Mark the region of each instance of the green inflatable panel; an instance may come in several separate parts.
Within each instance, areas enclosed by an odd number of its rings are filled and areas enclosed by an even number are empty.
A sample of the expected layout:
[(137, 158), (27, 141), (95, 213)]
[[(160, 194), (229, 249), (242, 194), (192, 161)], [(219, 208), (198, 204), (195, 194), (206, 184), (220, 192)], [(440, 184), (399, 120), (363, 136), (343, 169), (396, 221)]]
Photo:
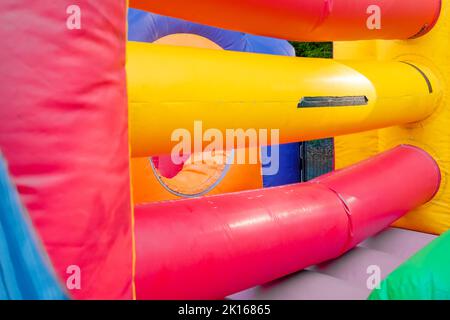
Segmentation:
[(381, 284), (380, 288), (373, 291), (369, 297), (369, 300), (450, 300), (450, 230), (435, 240), (408, 260), (388, 276)]

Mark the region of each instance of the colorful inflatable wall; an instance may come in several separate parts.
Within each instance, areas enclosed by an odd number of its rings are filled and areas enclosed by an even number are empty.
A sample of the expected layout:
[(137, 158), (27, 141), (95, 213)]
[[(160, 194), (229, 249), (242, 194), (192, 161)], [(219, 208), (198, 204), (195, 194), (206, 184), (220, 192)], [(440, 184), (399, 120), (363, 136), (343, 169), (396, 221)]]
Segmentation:
[[(303, 1), (282, 0), (196, 1), (129, 0), (131, 7), (226, 29), (279, 38), (304, 40), (367, 41), (337, 44), (335, 59), (307, 59), (254, 52), (293, 54), (287, 43), (204, 27), (138, 12), (130, 15), (130, 38), (140, 41), (127, 41), (127, 0), (34, 1), (2, 0), (0, 11), (2, 48), (0, 52), (0, 148), (7, 163), (7, 174), (0, 173), (10, 195), (13, 189), (23, 205), (22, 218), (29, 214), (37, 238), (28, 243), (34, 250), (41, 245), (45, 253), (38, 259), (53, 297), (83, 299), (218, 299), (331, 259), (335, 259), (391, 225), (439, 234), (450, 228), (450, 217), (448, 176), (450, 157), (448, 125), (448, 53), (446, 46), (450, 25), (449, 0), (432, 0), (410, 1), (379, 0), (375, 8), (370, 0)], [(307, 183), (209, 196), (203, 196), (226, 169), (211, 160), (203, 170), (209, 180), (190, 199), (143, 203), (162, 196), (149, 192), (157, 187), (140, 182), (149, 163), (164, 183), (185, 170), (195, 172), (195, 163), (174, 166), (166, 158), (174, 148), (171, 134), (180, 127), (193, 134), (198, 118), (205, 129), (212, 128), (223, 134), (228, 129), (280, 130), (279, 143), (289, 143), (336, 136), (336, 170)], [(235, 169), (253, 173), (242, 179), (246, 188), (254, 181), (257, 166)], [(158, 20), (168, 28), (166, 32), (137, 26), (151, 26)], [(17, 201), (0, 201), (7, 204), (7, 213), (17, 213)], [(215, 154), (223, 158), (237, 151), (233, 146)], [(7, 254), (8, 265), (28, 266)], [(241, 188), (237, 177), (226, 191)], [(237, 51), (227, 51), (227, 41), (235, 42)], [(278, 43), (276, 53), (267, 49), (269, 43)], [(46, 255), (56, 272), (56, 277), (49, 268)], [(67, 291), (55, 286), (55, 278), (62, 285)], [(272, 145), (274, 138), (262, 144)]]

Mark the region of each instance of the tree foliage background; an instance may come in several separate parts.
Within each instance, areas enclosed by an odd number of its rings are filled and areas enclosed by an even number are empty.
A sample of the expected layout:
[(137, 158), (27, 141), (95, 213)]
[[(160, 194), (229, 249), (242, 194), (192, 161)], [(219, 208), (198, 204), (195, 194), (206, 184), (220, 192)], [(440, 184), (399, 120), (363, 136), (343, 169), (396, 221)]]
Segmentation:
[(331, 42), (291, 42), (295, 49), (298, 57), (306, 57), (327, 58), (332, 58), (333, 51)]

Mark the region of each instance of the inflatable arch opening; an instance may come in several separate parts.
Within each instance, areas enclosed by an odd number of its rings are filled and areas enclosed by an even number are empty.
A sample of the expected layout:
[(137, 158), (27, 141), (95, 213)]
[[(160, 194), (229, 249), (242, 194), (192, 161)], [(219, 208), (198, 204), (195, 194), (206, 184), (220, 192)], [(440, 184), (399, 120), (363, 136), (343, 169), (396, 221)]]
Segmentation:
[[(188, 154), (184, 155), (182, 163), (174, 164), (169, 155), (154, 155), (150, 157), (136, 157), (131, 159), (131, 169), (133, 185), (133, 198), (135, 203), (144, 203), (181, 198), (186, 198), (261, 188), (266, 185), (281, 184), (285, 181), (298, 182), (300, 178), (299, 171), (299, 157), (292, 154), (299, 147), (295, 144), (281, 146), (281, 156), (290, 154), (290, 158), (286, 158), (281, 168), (291, 172), (275, 176), (262, 176), (262, 164), (260, 160), (252, 164), (236, 164), (237, 153), (232, 150), (220, 150), (214, 155), (200, 154), (202, 155)], [(294, 55), (294, 51), (291, 45), (285, 41), (255, 36), (202, 25), (137, 10), (129, 9), (129, 39), (141, 42), (150, 42), (154, 44), (220, 50), (268, 53), (280, 55)], [(251, 153), (261, 154), (259, 150), (253, 149), (245, 149), (245, 159), (249, 158)]]
[[(204, 195), (210, 192), (224, 179), (230, 168), (229, 159), (235, 154), (231, 151), (224, 151), (214, 157), (209, 157), (209, 159), (204, 159), (204, 153), (199, 157), (187, 154), (183, 163), (177, 165), (173, 163), (170, 156), (155, 156), (148, 158), (150, 167), (156, 179), (163, 188), (172, 195), (179, 197), (195, 197)], [(154, 41), (153, 44), (192, 47), (217, 50), (224, 50), (217, 43), (203, 36), (191, 33), (172, 33), (164, 36)], [(136, 186), (133, 190), (141, 190), (145, 188), (152, 193), (153, 197), (136, 195), (134, 198), (135, 202), (148, 202), (162, 200), (168, 200), (168, 196), (155, 197), (154, 190), (158, 186), (146, 186), (141, 183)], [(148, 166), (144, 161), (132, 160), (132, 171), (139, 181), (147, 175), (142, 170), (148, 170)], [(193, 159), (201, 159), (197, 162)]]

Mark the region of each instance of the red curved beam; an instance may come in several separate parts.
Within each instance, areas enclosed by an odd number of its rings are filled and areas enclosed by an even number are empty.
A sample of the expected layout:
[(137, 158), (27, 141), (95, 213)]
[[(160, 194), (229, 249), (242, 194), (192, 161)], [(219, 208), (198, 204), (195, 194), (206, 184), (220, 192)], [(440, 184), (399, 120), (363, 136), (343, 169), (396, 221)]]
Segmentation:
[(337, 257), (365, 239), (382, 230), (409, 211), (431, 200), (440, 186), (440, 172), (434, 160), (422, 150), (411, 146), (400, 146), (366, 161), (307, 183), (218, 196), (151, 204), (136, 207), (136, 286), (138, 299), (216, 299), (281, 277), (318, 263)]
[[(412, 0), (408, 1), (386, 0), (270, 0), (130, 0), (130, 7), (227, 29), (291, 40), (312, 41), (358, 40), (369, 39), (407, 39), (420, 36), (428, 32), (434, 25), (438, 19), (441, 7), (441, 0)], [(379, 14), (380, 19), (372, 20)]]

